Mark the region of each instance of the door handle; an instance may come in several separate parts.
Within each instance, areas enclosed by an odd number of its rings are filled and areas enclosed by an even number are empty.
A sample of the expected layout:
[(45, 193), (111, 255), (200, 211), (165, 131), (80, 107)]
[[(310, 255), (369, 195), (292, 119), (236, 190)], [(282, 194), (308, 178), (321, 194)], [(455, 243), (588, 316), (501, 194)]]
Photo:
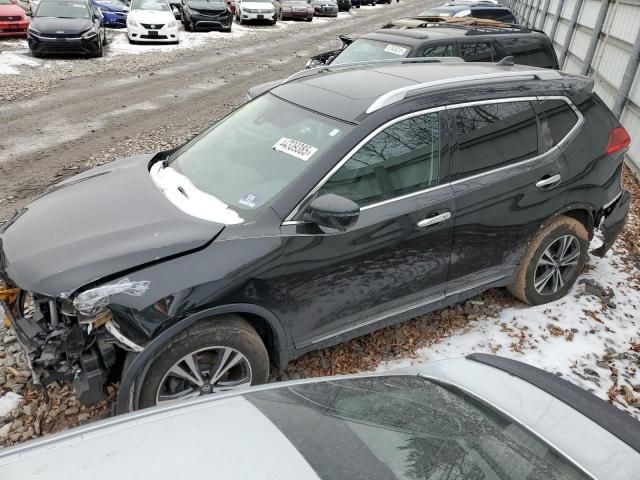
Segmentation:
[(552, 188), (556, 186), (560, 183), (561, 179), (561, 174), (556, 174), (545, 178), (543, 178), (534, 185), (538, 188), (543, 189), (548, 189)]
[(417, 223), (418, 228), (423, 228), (436, 225), (441, 223), (451, 218), (451, 212), (444, 212), (444, 213), (422, 220)]

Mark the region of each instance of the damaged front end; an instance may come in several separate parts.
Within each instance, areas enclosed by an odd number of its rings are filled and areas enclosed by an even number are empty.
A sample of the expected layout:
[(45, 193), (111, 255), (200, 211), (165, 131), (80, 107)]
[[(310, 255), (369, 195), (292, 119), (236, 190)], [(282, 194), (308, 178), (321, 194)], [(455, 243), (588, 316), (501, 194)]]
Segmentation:
[(140, 296), (148, 287), (148, 282), (131, 282), (124, 279), (117, 282), (84, 291), (71, 300), (65, 296), (54, 298), (28, 293), (18, 288), (0, 289), (0, 317), (4, 317), (4, 324), (12, 327), (26, 355), (34, 384), (43, 387), (46, 396), (46, 386), (54, 382), (72, 382), (81, 403), (87, 405), (106, 399), (105, 388), (114, 367), (118, 361), (118, 349), (140, 351), (140, 347), (122, 339), (107, 307), (110, 295), (121, 293)]

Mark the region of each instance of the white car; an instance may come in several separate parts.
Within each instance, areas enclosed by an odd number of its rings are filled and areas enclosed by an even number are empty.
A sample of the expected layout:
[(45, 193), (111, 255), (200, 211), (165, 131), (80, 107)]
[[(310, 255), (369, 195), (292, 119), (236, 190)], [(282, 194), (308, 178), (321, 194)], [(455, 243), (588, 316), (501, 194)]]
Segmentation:
[(127, 20), (127, 34), (130, 43), (147, 42), (162, 42), (179, 44), (179, 39), (178, 24), (170, 7), (166, 0), (132, 0)]
[(237, 0), (236, 5), (236, 20), (241, 24), (247, 21), (258, 20), (267, 20), (274, 24), (276, 23), (279, 17), (279, 13), (276, 9), (272, 0)]

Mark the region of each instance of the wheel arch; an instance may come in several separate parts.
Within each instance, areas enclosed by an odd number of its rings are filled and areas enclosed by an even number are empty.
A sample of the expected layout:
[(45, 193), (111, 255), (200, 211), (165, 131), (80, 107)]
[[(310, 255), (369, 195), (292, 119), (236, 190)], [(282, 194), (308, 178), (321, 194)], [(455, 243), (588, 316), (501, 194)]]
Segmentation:
[(574, 203), (565, 206), (556, 212), (540, 226), (540, 230), (544, 229), (547, 226), (554, 221), (561, 215), (567, 216), (576, 220), (583, 224), (589, 235), (589, 240), (592, 240), (595, 227), (595, 222), (596, 210), (594, 206), (588, 203)]
[(154, 338), (131, 363), (123, 374), (116, 404), (116, 414), (126, 413), (133, 410), (133, 406), (137, 401), (136, 379), (140, 374), (144, 378), (147, 362), (152, 359), (156, 351), (169, 340), (184, 330), (203, 320), (215, 321), (216, 317), (231, 313), (239, 315), (253, 327), (265, 344), (271, 362), (280, 368), (287, 364), (289, 360), (288, 352), (291, 344), (281, 321), (274, 313), (262, 306), (250, 304), (228, 304), (199, 311), (173, 324)]

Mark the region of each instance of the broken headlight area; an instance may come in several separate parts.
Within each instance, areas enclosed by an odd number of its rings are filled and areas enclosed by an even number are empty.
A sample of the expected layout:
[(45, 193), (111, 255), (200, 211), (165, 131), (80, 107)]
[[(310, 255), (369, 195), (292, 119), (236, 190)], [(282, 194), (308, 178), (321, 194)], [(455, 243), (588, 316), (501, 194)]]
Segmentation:
[[(80, 402), (84, 404), (93, 404), (106, 398), (105, 389), (110, 373), (117, 362), (117, 352), (116, 345), (121, 345), (107, 328), (101, 328), (111, 321), (111, 313), (106, 309), (102, 309), (93, 317), (79, 314), (72, 303), (67, 300), (28, 294), (22, 291), (10, 296), (8, 290), (0, 291), (0, 300), (5, 320), (11, 324), (24, 351), (32, 374), (33, 383), (44, 387), (55, 382), (68, 382), (72, 383), (79, 397)], [(10, 289), (14, 294), (17, 289)]]

